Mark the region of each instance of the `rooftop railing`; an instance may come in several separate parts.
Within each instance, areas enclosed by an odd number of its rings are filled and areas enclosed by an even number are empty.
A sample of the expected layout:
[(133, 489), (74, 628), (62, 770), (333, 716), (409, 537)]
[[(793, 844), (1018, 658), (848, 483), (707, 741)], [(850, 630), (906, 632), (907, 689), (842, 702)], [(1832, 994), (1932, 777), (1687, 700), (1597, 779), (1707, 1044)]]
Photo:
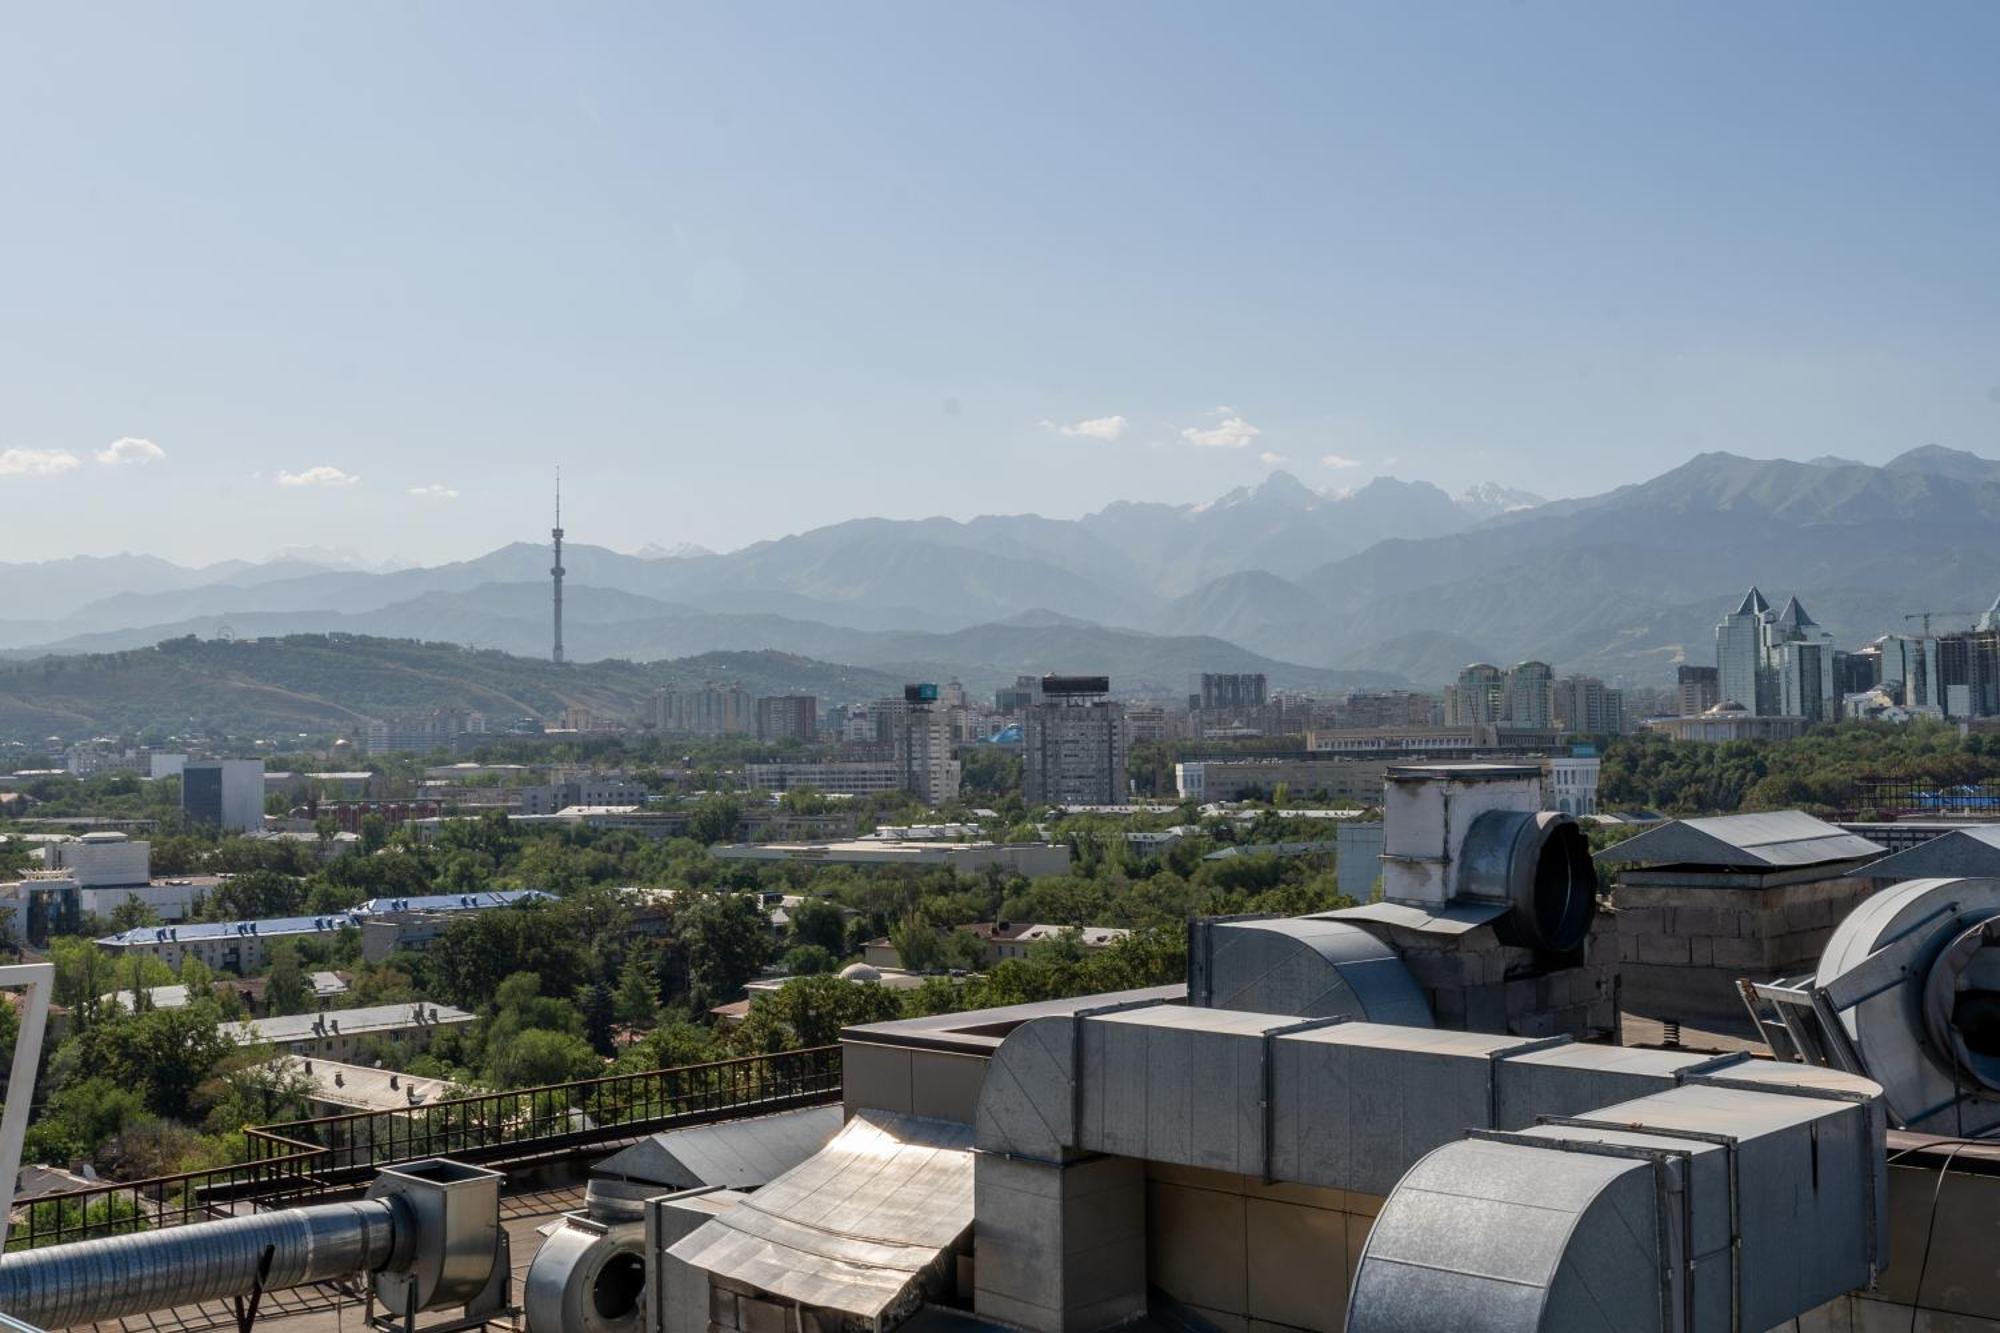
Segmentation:
[(493, 1165), (553, 1157), (665, 1130), (839, 1101), (842, 1090), (841, 1047), (834, 1045), (498, 1092), (480, 1092), (411, 1106), (369, 1110), (245, 1129), (247, 1160), (229, 1166), (59, 1192), (19, 1204), (7, 1246), (12, 1250), (174, 1226), (261, 1210), (294, 1206), (363, 1182), (384, 1165), (437, 1155)]

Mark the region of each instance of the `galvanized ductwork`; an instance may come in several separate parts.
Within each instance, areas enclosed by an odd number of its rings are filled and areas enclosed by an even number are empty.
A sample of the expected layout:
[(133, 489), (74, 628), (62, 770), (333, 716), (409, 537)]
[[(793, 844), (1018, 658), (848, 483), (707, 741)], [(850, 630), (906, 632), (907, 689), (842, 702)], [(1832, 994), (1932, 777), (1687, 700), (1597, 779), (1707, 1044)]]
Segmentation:
[(1312, 1018), (1337, 1017), (1421, 1027), (1433, 1026), (1427, 999), (1394, 949), (1359, 926), (1322, 917), (1254, 919), (1197, 919), (1189, 924), (1189, 1003), (1202, 1007)]
[(264, 1290), (277, 1290), (358, 1274), (372, 1274), (377, 1295), (392, 1311), (422, 1311), (471, 1301), (505, 1278), (503, 1239), (498, 1220), (498, 1173), (445, 1160), (428, 1160), (383, 1171), (363, 1201), (313, 1205), (12, 1253), (0, 1258), (0, 1311), (31, 1324), (54, 1329), (87, 1324)]
[[(1850, 1074), (1771, 1062), (1510, 1036), (1162, 1005), (1140, 1005), (1031, 1020), (1008, 1034), (986, 1072), (976, 1119), (978, 1312), (1032, 1329), (1102, 1326), (1145, 1306), (1144, 1179), (1100, 1184), (1092, 1173), (1141, 1162), (1206, 1169), (1268, 1184), (1329, 1188), (1387, 1198), (1355, 1276), (1348, 1328), (1368, 1333), (1428, 1330), (1765, 1329), (1871, 1280), (1884, 1255), (1884, 1119), (1877, 1085)], [(1071, 1290), (1070, 1249), (1081, 1257), (1122, 1222), (1142, 1238), (1116, 1271), (1120, 1305), (1061, 1295), (1037, 1304), (1033, 1292)]]
[(263, 1287), (281, 1289), (384, 1268), (392, 1261), (399, 1233), (394, 1202), (375, 1200), (317, 1205), (136, 1234), (95, 1239), (9, 1254), (0, 1263), (0, 1311), (43, 1328), (66, 1328), (247, 1293), (257, 1284), (260, 1264), (267, 1248), (273, 1257)]
[(1413, 1167), (1384, 1203), (1357, 1266), (1347, 1322), (1348, 1333), (1392, 1333), (1441, 1327), (1483, 1333), (1639, 1333), (1776, 1328), (1875, 1278), (1886, 1232), (1886, 1185), (1878, 1102), (1859, 1090), (1792, 1088), (1760, 1078), (1730, 1079), (1727, 1072), (1683, 1087), (1514, 1133), (1487, 1133), (1438, 1149)]

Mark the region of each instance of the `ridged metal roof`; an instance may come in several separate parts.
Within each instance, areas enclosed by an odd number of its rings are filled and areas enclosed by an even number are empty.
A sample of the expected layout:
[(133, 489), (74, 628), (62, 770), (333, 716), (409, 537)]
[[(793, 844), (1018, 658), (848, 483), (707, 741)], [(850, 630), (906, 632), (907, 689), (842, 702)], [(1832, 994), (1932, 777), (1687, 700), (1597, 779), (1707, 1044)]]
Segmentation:
[(1761, 869), (1791, 868), (1879, 857), (1882, 849), (1872, 842), (1797, 810), (1676, 820), (1647, 831), (1596, 854), (1599, 863), (1698, 866)]

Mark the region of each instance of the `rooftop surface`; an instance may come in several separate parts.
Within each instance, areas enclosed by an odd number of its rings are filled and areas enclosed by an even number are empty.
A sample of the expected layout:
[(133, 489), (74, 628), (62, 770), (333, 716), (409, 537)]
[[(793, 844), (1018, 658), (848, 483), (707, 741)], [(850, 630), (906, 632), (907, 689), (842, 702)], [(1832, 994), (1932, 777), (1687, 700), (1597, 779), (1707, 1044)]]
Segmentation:
[(448, 1005), (424, 1003), (376, 1006), (271, 1017), (221, 1025), (221, 1031), (239, 1043), (268, 1042), (274, 1044), (306, 1040), (320, 1035), (355, 1035), (420, 1026), (452, 1025), (473, 1022), (475, 1015)]
[(1597, 861), (1606, 864), (1690, 865), (1765, 870), (1793, 868), (1880, 857), (1880, 846), (1801, 811), (1785, 811), (1676, 820), (1654, 827), (1596, 854)]

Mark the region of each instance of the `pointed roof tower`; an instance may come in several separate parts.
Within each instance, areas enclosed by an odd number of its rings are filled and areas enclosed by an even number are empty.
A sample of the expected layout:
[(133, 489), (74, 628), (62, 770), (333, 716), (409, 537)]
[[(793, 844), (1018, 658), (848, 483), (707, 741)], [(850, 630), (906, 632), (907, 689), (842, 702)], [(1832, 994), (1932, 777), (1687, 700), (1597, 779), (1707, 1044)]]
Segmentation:
[(1779, 613), (1776, 620), (1776, 625), (1789, 630), (1802, 630), (1809, 627), (1818, 627), (1795, 595), (1790, 597), (1784, 607)]
[(1757, 587), (1753, 585), (1748, 592), (1734, 614), (1739, 615), (1766, 615), (1770, 610), (1770, 606)]

